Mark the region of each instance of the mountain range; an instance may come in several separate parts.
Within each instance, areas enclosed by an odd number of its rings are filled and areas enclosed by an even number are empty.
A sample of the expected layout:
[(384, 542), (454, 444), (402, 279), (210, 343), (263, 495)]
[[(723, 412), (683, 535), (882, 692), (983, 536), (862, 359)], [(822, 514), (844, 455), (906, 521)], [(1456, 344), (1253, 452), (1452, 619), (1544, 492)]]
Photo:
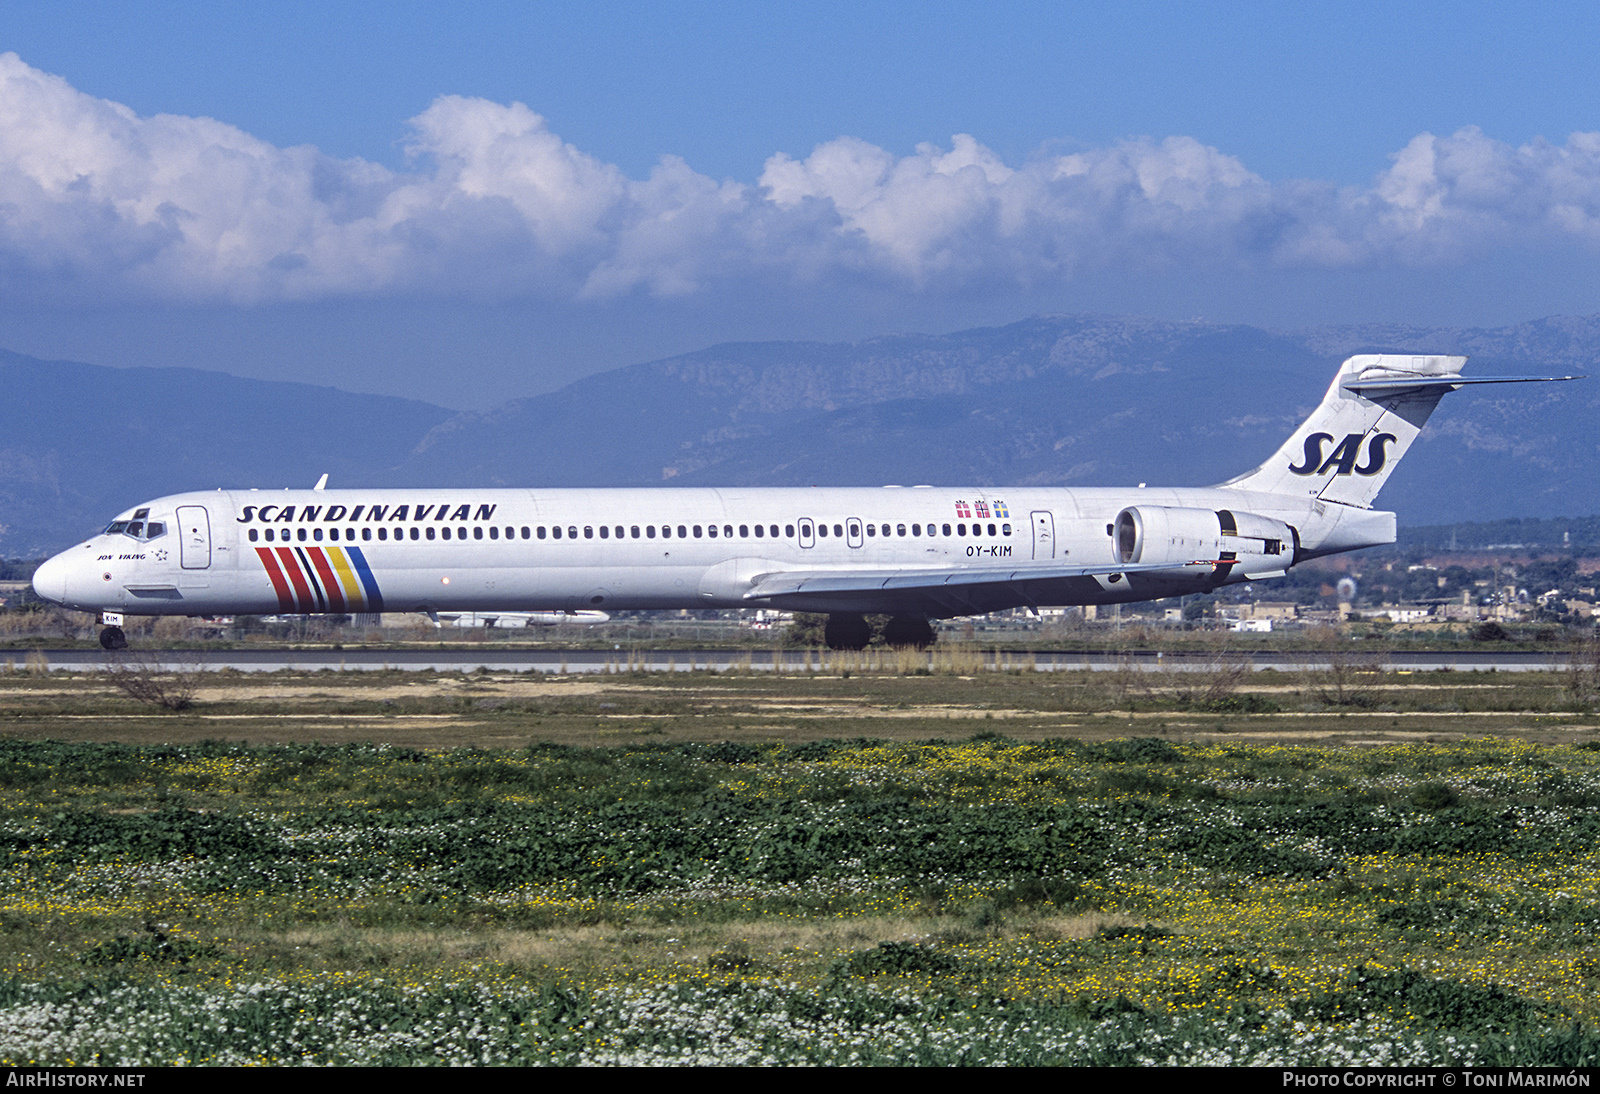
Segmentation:
[[(187, 489), (308, 486), (326, 471), (339, 486), (944, 485), (1202, 485), (1224, 480), (1263, 461), (1321, 397), (1340, 359), (1357, 352), (1466, 353), (1469, 374), (1590, 372), (1600, 356), (1600, 317), (1553, 317), (1496, 329), (1363, 325), (1276, 332), (1246, 326), (1098, 316), (1049, 316), (945, 335), (900, 334), (845, 344), (778, 342), (729, 344), (594, 375), (554, 392), (508, 402), (486, 412), (459, 413), (422, 402), (189, 369), (120, 369), (0, 353), (0, 556), (37, 556), (68, 545), (134, 502)], [(1378, 500), (1409, 525), (1600, 512), (1600, 380), (1570, 384), (1471, 389), (1448, 397)]]

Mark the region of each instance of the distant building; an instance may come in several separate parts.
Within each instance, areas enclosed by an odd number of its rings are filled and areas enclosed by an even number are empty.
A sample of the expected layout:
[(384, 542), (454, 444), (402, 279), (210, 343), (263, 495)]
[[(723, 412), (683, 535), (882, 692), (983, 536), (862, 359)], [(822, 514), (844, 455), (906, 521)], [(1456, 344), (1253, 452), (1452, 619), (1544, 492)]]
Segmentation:
[(1413, 605), (1409, 606), (1401, 605), (1387, 606), (1372, 614), (1373, 618), (1385, 618), (1395, 623), (1412, 623), (1424, 621), (1432, 617), (1433, 611), (1432, 607)]
[[(1219, 616), (1230, 624), (1231, 629), (1237, 631), (1271, 631), (1273, 623), (1291, 622), (1298, 619), (1300, 612), (1299, 605), (1291, 602), (1275, 602), (1259, 601), (1248, 604), (1219, 607)], [(1242, 627), (1239, 623), (1266, 623), (1267, 626)]]

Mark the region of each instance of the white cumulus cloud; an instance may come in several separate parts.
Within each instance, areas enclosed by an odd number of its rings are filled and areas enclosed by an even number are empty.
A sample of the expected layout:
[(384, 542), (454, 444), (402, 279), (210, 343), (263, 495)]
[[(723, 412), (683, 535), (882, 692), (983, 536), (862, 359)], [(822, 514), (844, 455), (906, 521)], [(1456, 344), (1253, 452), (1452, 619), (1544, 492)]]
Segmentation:
[(0, 281), (11, 294), (248, 302), (394, 293), (571, 299), (645, 292), (669, 297), (755, 277), (781, 285), (864, 278), (910, 291), (1064, 282), (1095, 270), (1339, 267), (1457, 262), (1507, 245), (1600, 248), (1600, 132), (1512, 147), (1473, 129), (1414, 138), (1363, 188), (1316, 181), (1267, 182), (1235, 158), (1190, 138), (1141, 139), (1009, 165), (969, 134), (901, 156), (848, 136), (821, 144), (803, 158), (772, 155), (753, 184), (712, 179), (669, 155), (641, 180), (565, 142), (528, 106), (449, 96), (410, 121), (409, 170), (329, 157), (312, 147), (279, 148), (215, 119), (136, 113), (0, 54)]

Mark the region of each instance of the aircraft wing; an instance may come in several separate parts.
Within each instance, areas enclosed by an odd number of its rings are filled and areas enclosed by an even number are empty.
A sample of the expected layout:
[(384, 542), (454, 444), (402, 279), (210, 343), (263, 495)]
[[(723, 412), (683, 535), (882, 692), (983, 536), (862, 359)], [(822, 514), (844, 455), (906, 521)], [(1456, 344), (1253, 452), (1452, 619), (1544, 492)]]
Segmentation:
[(1039, 564), (1002, 569), (967, 567), (939, 570), (911, 569), (878, 570), (782, 571), (761, 575), (744, 598), (778, 606), (832, 604), (834, 610), (876, 611), (884, 604), (927, 602), (943, 609), (970, 609), (955, 614), (975, 614), (993, 610), (987, 606), (1001, 591), (1012, 605), (1018, 595), (1032, 603), (1031, 589), (1043, 593), (1048, 585), (1077, 579), (1107, 577), (1113, 584), (1125, 575), (1158, 571), (1168, 575), (1197, 574), (1213, 571), (1224, 560), (1197, 560), (1184, 564), (1165, 563), (1084, 565)]

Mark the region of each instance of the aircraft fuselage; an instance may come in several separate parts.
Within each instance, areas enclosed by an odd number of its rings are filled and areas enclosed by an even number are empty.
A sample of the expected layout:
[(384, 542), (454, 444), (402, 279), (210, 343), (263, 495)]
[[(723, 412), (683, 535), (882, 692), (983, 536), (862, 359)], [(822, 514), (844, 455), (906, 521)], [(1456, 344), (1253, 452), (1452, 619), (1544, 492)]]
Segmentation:
[[(1303, 499), (1216, 489), (960, 489), (918, 488), (214, 491), (159, 498), (117, 517), (110, 529), (63, 554), (36, 583), (42, 595), (74, 609), (135, 614), (338, 613), (388, 611), (533, 611), (760, 607), (750, 597), (754, 577), (778, 571), (939, 570), (1014, 572), (1043, 564), (1104, 566), (1118, 561), (1111, 525), (1127, 506), (1250, 510), (1296, 528), (1300, 558), (1393, 540), (1393, 515)], [(1250, 577), (1238, 569), (1220, 576), (1207, 568), (1198, 573), (1068, 576), (1013, 594), (985, 587), (978, 604), (933, 597), (921, 590), (851, 594), (850, 609), (945, 616), (1033, 604), (1112, 604), (1183, 594)], [(840, 610), (837, 595), (808, 600), (790, 595), (784, 607), (821, 611)]]

